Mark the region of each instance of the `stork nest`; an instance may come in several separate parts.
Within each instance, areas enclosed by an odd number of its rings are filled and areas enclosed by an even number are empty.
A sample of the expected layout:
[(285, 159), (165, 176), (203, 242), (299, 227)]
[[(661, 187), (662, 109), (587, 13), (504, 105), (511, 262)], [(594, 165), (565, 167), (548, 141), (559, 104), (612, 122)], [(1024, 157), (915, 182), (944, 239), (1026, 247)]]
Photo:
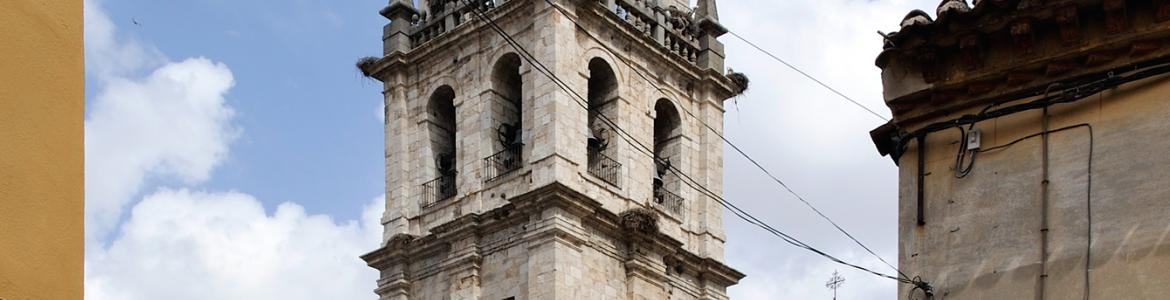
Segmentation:
[(727, 76), (732, 82), (735, 86), (734, 95), (738, 96), (746, 92), (749, 88), (750, 84), (750, 79), (743, 73), (733, 71), (735, 70), (730, 70)]
[(386, 243), (386, 247), (387, 246), (392, 249), (401, 249), (405, 248), (410, 245), (410, 243), (414, 241), (416, 237), (412, 235), (403, 233), (393, 235)]
[(619, 216), (621, 225), (624, 229), (645, 234), (650, 234), (657, 233), (659, 228), (657, 222), (658, 222), (658, 218), (657, 214), (650, 210), (645, 208), (634, 208), (621, 213)]
[(373, 68), (379, 59), (375, 57), (363, 57), (356, 62), (356, 67), (364, 76), (372, 78), (373, 74)]

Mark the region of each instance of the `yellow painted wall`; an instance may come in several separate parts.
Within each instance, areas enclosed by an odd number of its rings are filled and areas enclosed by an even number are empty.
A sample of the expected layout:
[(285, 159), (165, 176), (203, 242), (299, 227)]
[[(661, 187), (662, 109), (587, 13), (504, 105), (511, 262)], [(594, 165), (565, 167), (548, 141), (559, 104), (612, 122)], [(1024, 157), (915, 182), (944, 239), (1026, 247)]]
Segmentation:
[(8, 300), (27, 299), (81, 299), (83, 294), (83, 225), (84, 93), (83, 10), (81, 0), (2, 0), (0, 4), (0, 298)]

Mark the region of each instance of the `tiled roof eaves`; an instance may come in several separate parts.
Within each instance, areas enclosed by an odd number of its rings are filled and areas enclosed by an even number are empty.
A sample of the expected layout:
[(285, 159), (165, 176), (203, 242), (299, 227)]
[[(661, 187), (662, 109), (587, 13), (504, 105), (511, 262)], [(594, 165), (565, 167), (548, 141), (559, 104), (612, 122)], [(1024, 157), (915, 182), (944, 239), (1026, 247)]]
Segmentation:
[(965, 103), (976, 103), (993, 96), (1061, 81), (1090, 72), (1097, 72), (1170, 55), (1170, 0), (1050, 0), (1046, 1), (1026, 0), (989, 2), (984, 0), (967, 12), (943, 13), (939, 20), (931, 20), (921, 11), (912, 12), (904, 20), (905, 26), (900, 32), (888, 34), (886, 44), (876, 63), (883, 71), (884, 96), (887, 105), (900, 122), (937, 113), (945, 113)]
[(991, 0), (975, 1), (974, 7), (966, 9), (966, 2), (962, 0), (943, 0), (936, 11), (937, 19), (931, 19), (923, 10), (912, 10), (902, 21), (900, 30), (887, 35), (883, 53), (879, 56), (876, 64), (880, 67), (884, 66), (883, 55), (892, 49), (909, 49), (925, 44), (940, 46), (949, 46), (957, 43), (958, 36), (972, 32), (991, 33), (1004, 29), (1010, 21), (1023, 18), (1046, 19), (1054, 17), (1051, 8), (1072, 5), (1083, 5), (1101, 1), (1099, 0)]

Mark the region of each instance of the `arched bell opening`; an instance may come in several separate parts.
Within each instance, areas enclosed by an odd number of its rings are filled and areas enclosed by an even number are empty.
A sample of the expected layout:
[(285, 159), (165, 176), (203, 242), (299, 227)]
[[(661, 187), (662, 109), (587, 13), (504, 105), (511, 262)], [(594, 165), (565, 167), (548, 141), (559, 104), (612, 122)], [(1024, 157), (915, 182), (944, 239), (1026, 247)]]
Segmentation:
[(423, 198), (421, 204), (424, 208), (455, 196), (457, 192), (456, 182), (457, 166), (457, 156), (456, 141), (457, 137), (456, 110), (454, 105), (455, 93), (451, 87), (444, 85), (432, 93), (427, 105), (427, 117), (425, 121), (426, 129), (429, 135), (431, 153), (433, 158), (432, 173), (434, 179), (423, 185)]
[(510, 53), (501, 57), (495, 64), (492, 71), (491, 106), (491, 123), (494, 127), (496, 143), (491, 143), (495, 153), (484, 160), (485, 174), (485, 181), (491, 181), (518, 169), (522, 166), (522, 157), (524, 142), (523, 136), (524, 132), (523, 116), (524, 110), (522, 102), (524, 87), (521, 74), (521, 59), (516, 53)]
[(585, 145), (588, 155), (588, 167), (589, 173), (615, 186), (620, 186), (620, 177), (621, 164), (616, 160), (615, 149), (616, 139), (618, 132), (614, 129), (621, 125), (617, 123), (618, 92), (618, 84), (616, 76), (610, 65), (604, 60), (600, 58), (594, 58), (589, 61), (588, 98), (588, 134)]
[(682, 182), (677, 170), (682, 162), (682, 147), (683, 139), (681, 127), (681, 118), (676, 108), (672, 102), (666, 99), (660, 99), (655, 104), (654, 135), (654, 154), (655, 176), (653, 180), (653, 203), (680, 217), (684, 211), (685, 204), (680, 195)]

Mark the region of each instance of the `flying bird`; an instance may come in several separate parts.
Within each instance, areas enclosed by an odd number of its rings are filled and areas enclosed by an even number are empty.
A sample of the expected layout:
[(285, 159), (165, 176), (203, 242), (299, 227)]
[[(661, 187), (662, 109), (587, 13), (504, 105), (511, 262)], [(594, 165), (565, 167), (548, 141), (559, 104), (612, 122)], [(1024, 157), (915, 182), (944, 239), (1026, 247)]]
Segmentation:
[(141, 27), (140, 21), (139, 23), (136, 19), (137, 18), (132, 18), (132, 23), (137, 26)]

